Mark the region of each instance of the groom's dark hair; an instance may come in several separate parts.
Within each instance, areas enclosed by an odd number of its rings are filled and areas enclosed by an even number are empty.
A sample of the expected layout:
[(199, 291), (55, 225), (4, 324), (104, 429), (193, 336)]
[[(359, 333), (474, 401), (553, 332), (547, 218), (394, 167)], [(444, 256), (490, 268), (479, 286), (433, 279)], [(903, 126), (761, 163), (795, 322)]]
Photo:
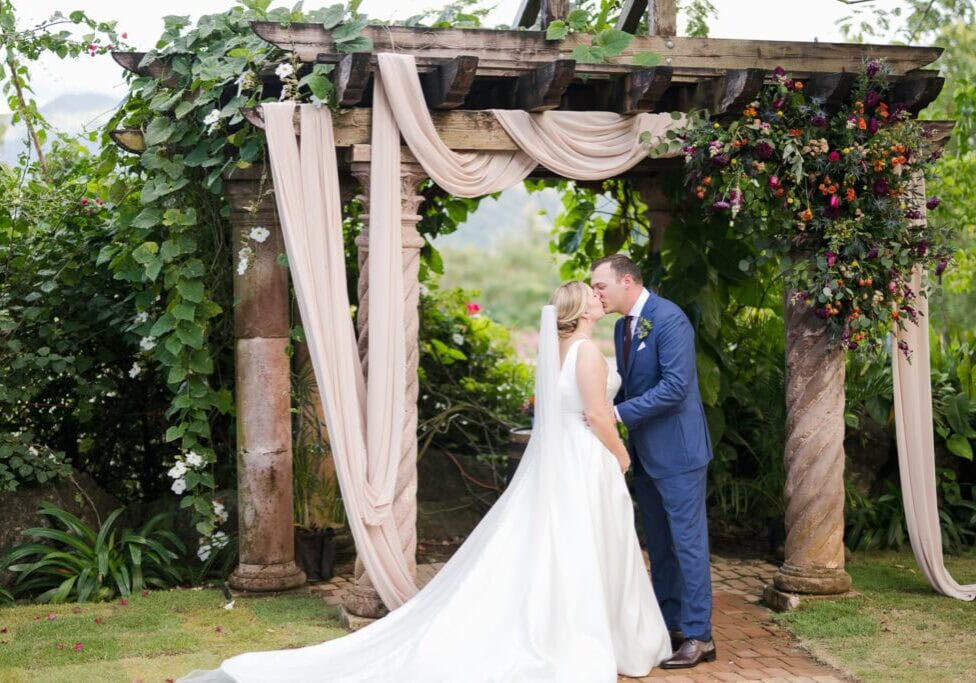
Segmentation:
[(626, 275), (630, 275), (635, 283), (639, 285), (644, 284), (640, 270), (631, 258), (623, 254), (615, 254), (608, 256), (602, 257), (594, 261), (591, 266), (591, 273), (604, 264), (609, 264), (618, 282)]

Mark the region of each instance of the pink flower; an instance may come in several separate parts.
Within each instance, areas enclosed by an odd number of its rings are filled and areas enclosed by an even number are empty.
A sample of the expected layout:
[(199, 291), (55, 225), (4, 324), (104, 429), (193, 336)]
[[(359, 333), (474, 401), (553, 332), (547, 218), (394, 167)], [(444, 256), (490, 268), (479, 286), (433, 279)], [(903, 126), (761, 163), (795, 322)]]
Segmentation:
[(150, 591), (149, 590), (145, 590), (143, 591), (142, 592), (142, 597), (147, 597), (150, 595)]
[(82, 611), (80, 607), (74, 607), (72, 611), (74, 612), (72, 613), (78, 614)]
[(52, 612), (53, 613), (48, 613), (47, 618), (48, 621), (52, 621), (56, 619), (57, 615), (56, 614)]
[(79, 642), (76, 642), (73, 647), (74, 651), (79, 652), (83, 651), (84, 647), (83, 643)]
[(833, 251), (829, 251), (825, 253), (825, 257), (828, 265), (828, 267), (833, 267), (837, 260), (837, 256)]
[(127, 39), (128, 37), (128, 36), (127, 32), (123, 32), (121, 35), (122, 40), (123, 39)]
[(778, 176), (774, 175), (769, 178), (768, 183), (771, 188), (775, 189), (779, 188), (781, 184)]
[(480, 313), (481, 309), (480, 305), (476, 302), (471, 301), (465, 304), (466, 311), (469, 316), (474, 316)]
[(832, 209), (838, 209), (841, 204), (841, 200), (839, 196), (835, 194), (830, 196), (829, 204)]
[(841, 154), (835, 150), (829, 153), (828, 157), (831, 162), (837, 162), (841, 160)]
[(128, 599), (123, 597), (119, 600), (119, 604), (123, 606), (127, 606), (129, 603)]
[(86, 206), (89, 204), (89, 200), (86, 198), (82, 198), (80, 201), (80, 202), (82, 206)]

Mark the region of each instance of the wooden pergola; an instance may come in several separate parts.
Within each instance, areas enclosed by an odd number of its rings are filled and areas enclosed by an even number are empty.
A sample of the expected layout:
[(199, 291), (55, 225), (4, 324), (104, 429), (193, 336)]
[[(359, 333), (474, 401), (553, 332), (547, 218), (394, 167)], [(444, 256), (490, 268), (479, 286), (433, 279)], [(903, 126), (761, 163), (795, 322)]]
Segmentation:
[[(346, 199), (358, 189), (365, 212), (369, 205), (371, 87), (378, 52), (412, 53), (421, 74), (424, 95), (440, 136), (454, 150), (514, 150), (516, 146), (488, 109), (615, 111), (622, 114), (707, 109), (714, 118), (737, 115), (754, 98), (777, 66), (804, 80), (807, 97), (819, 98), (828, 111), (836, 111), (844, 102), (865, 59), (883, 57), (892, 70), (894, 100), (916, 114), (937, 96), (944, 82), (935, 70), (925, 69), (941, 55), (941, 48), (695, 38), (675, 36), (675, 0), (627, 0), (617, 27), (633, 31), (646, 11), (652, 35), (637, 36), (623, 54), (609, 63), (578, 63), (571, 57), (573, 48), (592, 41), (590, 34), (571, 34), (561, 41), (546, 41), (544, 30), (443, 29), (370, 25), (362, 32), (373, 41), (373, 53), (342, 53), (322, 25), (256, 22), (251, 27), (263, 39), (293, 53), (303, 63), (336, 64), (332, 75), (340, 109), (333, 118)], [(234, 280), (236, 348), (240, 563), (230, 582), (240, 590), (281, 590), (305, 582), (295, 563), (292, 540), (291, 451), (288, 340), (288, 274), (276, 261), (284, 250), (280, 229), (272, 229), (273, 238), (253, 246), (252, 265)], [(766, 597), (775, 604), (791, 605), (795, 594), (843, 595), (851, 586), (844, 568), (843, 527), (844, 487), (844, 354), (827, 350), (825, 329), (806, 308), (787, 304), (786, 560)], [(406, 555), (415, 555), (419, 253), (425, 241), (416, 230), (422, 198), (418, 191), (427, 174), (405, 148), (401, 168), (403, 252), (408, 372), (405, 437), (395, 505)], [(236, 240), (256, 225), (277, 226), (273, 200), (255, 192), (262, 169), (253, 167), (228, 178), (225, 187)], [(627, 173), (647, 203), (656, 249), (671, 217), (655, 179), (680, 167), (680, 159), (646, 159)], [(547, 25), (568, 15), (568, 0), (525, 0), (519, 11), (517, 26)], [(360, 567), (356, 587), (345, 606), (349, 619), (379, 617), (386, 611)], [(360, 352), (365, 364), (369, 238), (366, 230), (357, 239), (360, 268), (358, 323)], [(115, 58), (128, 70), (166, 80), (172, 77), (164, 60), (141, 68), (142, 53), (116, 53)], [(115, 141), (134, 152), (142, 148), (141, 131), (115, 131)], [(652, 68), (631, 64), (634, 54), (658, 52), (662, 60)], [(926, 123), (936, 141), (947, 137), (951, 122)], [(281, 87), (273, 74), (264, 74), (266, 95)], [(261, 117), (252, 110), (247, 119), (260, 127)], [(540, 167), (537, 176), (552, 175)]]

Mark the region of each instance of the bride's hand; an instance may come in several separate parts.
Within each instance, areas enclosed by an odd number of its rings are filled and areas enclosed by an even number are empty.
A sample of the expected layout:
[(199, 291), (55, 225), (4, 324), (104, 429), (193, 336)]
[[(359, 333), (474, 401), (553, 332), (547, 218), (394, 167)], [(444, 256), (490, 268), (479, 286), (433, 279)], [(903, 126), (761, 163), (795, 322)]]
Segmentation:
[(620, 466), (622, 473), (626, 474), (626, 472), (630, 469), (631, 463), (631, 459), (628, 457), (625, 459), (618, 458), (618, 465)]

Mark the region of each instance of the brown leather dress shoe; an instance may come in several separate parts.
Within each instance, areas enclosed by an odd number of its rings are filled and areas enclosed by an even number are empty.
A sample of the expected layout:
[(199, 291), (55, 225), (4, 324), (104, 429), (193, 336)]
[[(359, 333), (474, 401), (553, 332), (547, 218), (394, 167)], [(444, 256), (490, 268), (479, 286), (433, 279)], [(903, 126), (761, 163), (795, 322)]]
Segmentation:
[(672, 657), (664, 661), (660, 665), (662, 669), (675, 669), (692, 668), (703, 662), (714, 662), (718, 654), (713, 640), (703, 641), (688, 639), (683, 642)]
[(681, 630), (669, 630), (668, 632), (669, 634), (672, 652), (676, 652), (685, 641), (685, 636)]

